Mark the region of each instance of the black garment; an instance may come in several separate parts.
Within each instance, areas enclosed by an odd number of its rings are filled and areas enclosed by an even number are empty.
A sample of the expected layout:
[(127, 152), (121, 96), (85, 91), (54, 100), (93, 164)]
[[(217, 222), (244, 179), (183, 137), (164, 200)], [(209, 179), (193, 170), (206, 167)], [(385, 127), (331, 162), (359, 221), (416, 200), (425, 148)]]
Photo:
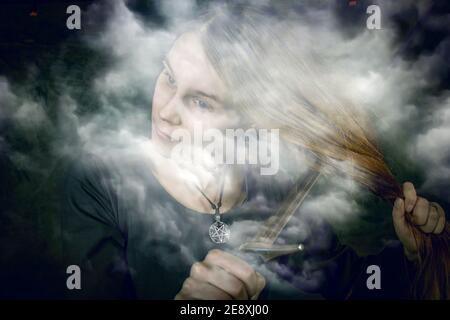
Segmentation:
[[(255, 233), (258, 222), (265, 220), (277, 209), (284, 194), (283, 190), (272, 187), (269, 192), (261, 193), (254, 181), (249, 182), (247, 202), (223, 215), (223, 220), (232, 227), (232, 240), (224, 245), (215, 245), (209, 240), (208, 230), (213, 220), (213, 215), (201, 214), (186, 208), (176, 201), (156, 180), (147, 164), (122, 160), (105, 162), (93, 156), (87, 155), (79, 158), (68, 175), (65, 190), (63, 222), (64, 259), (68, 265), (79, 265), (81, 269), (82, 290), (66, 290), (71, 298), (112, 298), (173, 299), (188, 276), (193, 262), (203, 260), (209, 250), (217, 248), (239, 254), (236, 248)], [(269, 272), (268, 283), (260, 298), (271, 299), (372, 298), (406, 298), (409, 285), (408, 266), (398, 245), (386, 248), (379, 256), (359, 257), (351, 248), (340, 245), (330, 227), (309, 220), (307, 224), (309, 232), (289, 234), (289, 227), (280, 235), (280, 239), (290, 243), (304, 243), (307, 250), (302, 253), (281, 257), (265, 265), (256, 265), (254, 257), (241, 256), (263, 271)], [(381, 267), (381, 290), (368, 290), (366, 284), (366, 269), (371, 263)]]

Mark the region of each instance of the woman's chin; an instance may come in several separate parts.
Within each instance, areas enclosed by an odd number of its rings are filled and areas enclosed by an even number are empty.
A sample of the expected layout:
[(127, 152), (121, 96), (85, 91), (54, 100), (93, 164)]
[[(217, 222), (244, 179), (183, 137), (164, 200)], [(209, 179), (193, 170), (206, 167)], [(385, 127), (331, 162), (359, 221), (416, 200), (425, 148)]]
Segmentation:
[(160, 141), (162, 140), (157, 136), (153, 136), (151, 140), (152, 140), (154, 146), (156, 151), (161, 155), (167, 158), (171, 157), (171, 153), (173, 148), (173, 145), (164, 141)]

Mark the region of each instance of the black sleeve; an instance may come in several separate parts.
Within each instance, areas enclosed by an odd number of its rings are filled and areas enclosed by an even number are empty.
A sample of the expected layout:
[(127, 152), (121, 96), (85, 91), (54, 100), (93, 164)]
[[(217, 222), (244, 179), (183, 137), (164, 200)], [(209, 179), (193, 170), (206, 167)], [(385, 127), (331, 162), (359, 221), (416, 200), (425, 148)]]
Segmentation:
[(100, 160), (94, 156), (84, 155), (72, 166), (67, 175), (64, 192), (62, 226), (63, 248), (64, 261), (68, 265), (78, 265), (81, 270), (81, 289), (67, 289), (68, 297), (73, 298), (87, 298), (108, 299), (132, 297), (131, 281), (126, 260), (126, 227), (119, 217), (117, 194), (115, 188), (119, 182)]
[[(289, 282), (299, 289), (307, 291), (311, 288), (327, 299), (339, 300), (344, 299), (407, 299), (411, 297), (410, 289), (414, 267), (404, 256), (401, 244), (397, 241), (390, 243), (378, 254), (361, 257), (351, 248), (336, 241), (334, 247), (325, 255), (314, 253), (306, 253), (306, 255), (313, 254), (314, 258), (304, 256), (296, 259), (292, 256), (284, 259), (291, 271)], [(367, 281), (374, 272), (367, 268), (374, 265), (379, 268), (380, 282), (380, 288), (375, 288), (367, 285)]]
[[(361, 257), (349, 247), (345, 247), (343, 254), (336, 259), (336, 269), (328, 276), (329, 282), (324, 291), (324, 296), (333, 299), (392, 299), (399, 300), (412, 298), (411, 289), (413, 282), (415, 267), (413, 263), (409, 262), (403, 252), (403, 247), (399, 241), (392, 241), (378, 254)], [(373, 266), (379, 270), (379, 288), (374, 288), (367, 283), (372, 283), (374, 271), (368, 267)]]

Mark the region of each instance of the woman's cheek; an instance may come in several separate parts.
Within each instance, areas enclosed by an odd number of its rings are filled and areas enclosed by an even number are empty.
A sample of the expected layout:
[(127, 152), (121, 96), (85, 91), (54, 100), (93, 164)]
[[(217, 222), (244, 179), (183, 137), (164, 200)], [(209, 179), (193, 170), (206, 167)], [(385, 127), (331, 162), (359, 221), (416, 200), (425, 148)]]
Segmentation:
[(219, 129), (217, 130), (234, 129), (241, 128), (242, 126), (238, 118), (234, 118), (234, 117), (227, 113), (223, 113), (225, 114), (209, 114), (204, 116), (203, 119), (203, 123), (206, 124), (202, 127), (205, 129)]
[(162, 85), (159, 79), (158, 81), (155, 88), (152, 105), (153, 112), (157, 112), (158, 111), (168, 103), (173, 95), (173, 93)]

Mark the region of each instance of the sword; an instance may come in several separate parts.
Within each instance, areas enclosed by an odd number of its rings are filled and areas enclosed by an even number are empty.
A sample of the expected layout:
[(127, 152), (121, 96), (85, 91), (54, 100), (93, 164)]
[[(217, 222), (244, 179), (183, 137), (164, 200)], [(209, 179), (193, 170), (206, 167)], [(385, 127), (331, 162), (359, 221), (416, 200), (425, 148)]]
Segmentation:
[(263, 258), (264, 262), (266, 262), (276, 257), (301, 251), (305, 249), (303, 244), (281, 245), (274, 245), (279, 235), (290, 219), (302, 203), (320, 175), (319, 170), (311, 170), (303, 179), (299, 179), (289, 193), (276, 213), (268, 219), (266, 221), (259, 229), (259, 230), (252, 240), (243, 244), (239, 247), (239, 251), (255, 253)]

